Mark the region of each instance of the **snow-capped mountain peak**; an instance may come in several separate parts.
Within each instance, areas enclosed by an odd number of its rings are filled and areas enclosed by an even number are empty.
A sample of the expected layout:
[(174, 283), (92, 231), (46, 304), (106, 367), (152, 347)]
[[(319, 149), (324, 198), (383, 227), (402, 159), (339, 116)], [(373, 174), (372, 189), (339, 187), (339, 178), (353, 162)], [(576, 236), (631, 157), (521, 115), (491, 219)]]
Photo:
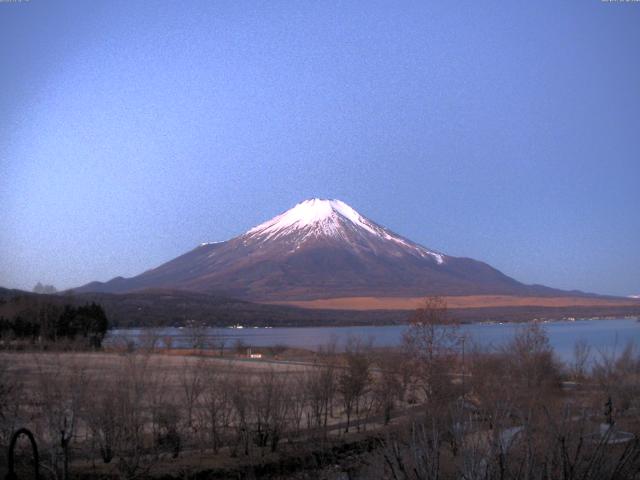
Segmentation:
[(406, 240), (363, 216), (345, 202), (334, 199), (330, 200), (314, 198), (299, 203), (285, 212), (251, 229), (244, 234), (245, 238), (267, 241), (294, 236), (297, 247), (308, 239), (326, 237), (350, 241), (354, 232), (371, 240), (388, 241), (412, 254), (423, 257), (430, 256), (439, 264), (444, 263), (444, 256), (437, 252), (432, 251)]
[(337, 229), (336, 225), (341, 217), (362, 228), (372, 233), (376, 233), (362, 216), (350, 206), (339, 200), (329, 200), (314, 198), (299, 203), (285, 212), (249, 230), (246, 235), (258, 234), (266, 235), (273, 239), (282, 233), (316, 226), (320, 226), (319, 232), (328, 235), (334, 235)]

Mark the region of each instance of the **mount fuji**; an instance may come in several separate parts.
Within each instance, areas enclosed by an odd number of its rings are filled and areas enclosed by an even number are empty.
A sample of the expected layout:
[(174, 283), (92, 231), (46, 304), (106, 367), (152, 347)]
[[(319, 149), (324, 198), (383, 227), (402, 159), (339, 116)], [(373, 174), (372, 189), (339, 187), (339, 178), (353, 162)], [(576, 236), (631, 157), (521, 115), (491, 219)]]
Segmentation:
[(352, 297), (398, 297), (436, 295), (488, 295), (555, 296), (570, 293), (537, 285), (524, 285), (485, 263), (476, 260), (451, 256), (415, 243), (370, 220), (340, 200), (326, 200), (314, 198), (304, 201), (274, 218), (251, 229), (239, 236), (223, 242), (206, 243), (164, 264), (131, 278), (118, 277), (104, 283), (93, 282), (74, 290), (78, 292), (125, 293), (148, 289), (169, 289), (221, 294), (258, 302), (271, 302)]

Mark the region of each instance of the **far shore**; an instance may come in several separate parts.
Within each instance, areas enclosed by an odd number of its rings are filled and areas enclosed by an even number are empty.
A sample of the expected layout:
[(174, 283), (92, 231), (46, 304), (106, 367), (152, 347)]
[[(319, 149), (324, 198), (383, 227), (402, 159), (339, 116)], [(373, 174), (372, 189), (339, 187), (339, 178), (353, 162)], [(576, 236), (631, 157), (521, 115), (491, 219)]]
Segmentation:
[[(602, 316), (569, 317), (547, 318), (534, 318), (527, 320), (496, 320), (486, 319), (475, 321), (468, 321), (458, 322), (462, 325), (467, 324), (489, 325), (504, 324), (504, 325), (530, 323), (548, 323), (571, 322), (600, 321), (614, 320), (623, 318), (640, 322), (640, 314), (638, 315), (612, 316), (608, 315)], [(368, 324), (320, 325), (305, 325), (273, 326), (269, 325), (261, 326), (242, 326), (244, 325), (214, 326), (202, 325), (202, 327), (224, 330), (229, 330), (244, 329), (249, 330), (258, 329), (301, 328), (321, 328), (325, 327), (329, 328), (372, 327), (386, 327), (409, 326), (410, 322), (402, 323), (376, 324)], [(190, 327), (166, 325), (168, 326), (137, 326), (115, 327), (110, 329), (110, 331), (116, 330), (121, 331), (146, 329), (147, 328), (156, 328), (161, 329), (166, 328), (187, 329)]]

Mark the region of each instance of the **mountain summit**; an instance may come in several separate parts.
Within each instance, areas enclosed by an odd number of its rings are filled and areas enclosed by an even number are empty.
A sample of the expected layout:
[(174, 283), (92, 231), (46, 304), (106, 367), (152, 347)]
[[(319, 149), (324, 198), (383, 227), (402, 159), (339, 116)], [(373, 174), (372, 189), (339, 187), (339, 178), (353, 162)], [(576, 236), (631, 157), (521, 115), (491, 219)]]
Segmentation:
[(394, 255), (398, 256), (403, 254), (429, 258), (438, 263), (444, 263), (444, 255), (427, 249), (399, 236), (361, 215), (347, 204), (339, 200), (324, 200), (315, 198), (301, 202), (291, 209), (272, 219), (249, 230), (243, 236), (248, 243), (261, 242), (265, 243), (279, 241), (299, 249), (308, 243), (322, 241), (340, 244), (360, 252), (368, 250), (373, 253)]
[(93, 282), (76, 290), (86, 292), (93, 291), (119, 293), (151, 288), (177, 289), (226, 294), (255, 301), (303, 300), (360, 296), (378, 296), (393, 297), (435, 295), (468, 295), (491, 294), (514, 295), (549, 295), (565, 293), (545, 287), (524, 285), (486, 264), (472, 259), (449, 256), (415, 243), (370, 220), (342, 201), (313, 198), (302, 202), (281, 214), (228, 241), (202, 244), (193, 250), (160, 266), (128, 279), (118, 277), (105, 283)]

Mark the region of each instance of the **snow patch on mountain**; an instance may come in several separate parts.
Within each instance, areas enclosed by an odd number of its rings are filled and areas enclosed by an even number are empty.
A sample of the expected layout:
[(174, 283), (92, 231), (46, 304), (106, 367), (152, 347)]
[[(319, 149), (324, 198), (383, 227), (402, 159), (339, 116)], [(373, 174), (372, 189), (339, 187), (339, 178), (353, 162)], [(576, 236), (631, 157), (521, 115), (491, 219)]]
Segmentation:
[(211, 242), (206, 242), (200, 243), (200, 247), (217, 244), (224, 243), (223, 241), (213, 241)]

